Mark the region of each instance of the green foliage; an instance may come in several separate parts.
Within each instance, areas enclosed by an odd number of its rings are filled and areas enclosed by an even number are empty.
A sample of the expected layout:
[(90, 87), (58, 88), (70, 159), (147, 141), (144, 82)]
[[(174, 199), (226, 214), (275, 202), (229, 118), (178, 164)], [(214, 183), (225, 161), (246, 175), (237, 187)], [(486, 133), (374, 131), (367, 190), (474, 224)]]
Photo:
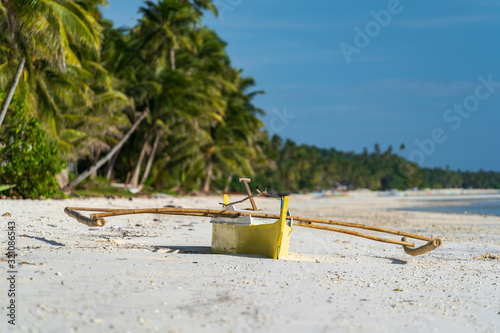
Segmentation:
[[(487, 171), (470, 172), (452, 171), (448, 168), (444, 169), (438, 168), (431, 169), (421, 168), (415, 163), (411, 163), (402, 157), (393, 153), (391, 146), (383, 153), (379, 145), (375, 145), (373, 153), (368, 153), (366, 148), (362, 154), (337, 151), (333, 149), (323, 149), (312, 146), (299, 145), (288, 139), (284, 144), (279, 136), (275, 136), (263, 144), (265, 153), (276, 165), (257, 169), (253, 184), (279, 192), (315, 191), (335, 188), (339, 185), (346, 186), (350, 189), (366, 188), (373, 190), (384, 190), (397, 189), (402, 190), (415, 187), (426, 188), (500, 188), (500, 172)], [(239, 184), (233, 180), (231, 190), (239, 191)]]
[(49, 144), (47, 134), (42, 128), (40, 122), (35, 118), (27, 118), (25, 113), (24, 106), (14, 98), (11, 106), (11, 110), (4, 125), (1, 130), (0, 139), (0, 183), (5, 184), (13, 184), (17, 185), (12, 189), (12, 194), (18, 196), (25, 198), (38, 198), (42, 196), (45, 198), (51, 198), (59, 194), (58, 188), (58, 184), (55, 177), (63, 168), (65, 163), (59, 159), (57, 147)]
[[(25, 110), (15, 101), (0, 139), (0, 183), (18, 183), (14, 192), (32, 191), (24, 197), (51, 196), (56, 190), (53, 177), (62, 166), (55, 148), (47, 144), (47, 139), (37, 119), (28, 119), (23, 110), (37, 117), (56, 143), (62, 157), (72, 161), (84, 171), (118, 143), (140, 112), (149, 109), (149, 114), (125, 144), (110, 167), (116, 181), (137, 183), (140, 174), (146, 188), (180, 192), (221, 190), (227, 188), (238, 191), (242, 189), (237, 177), (252, 177), (252, 183), (278, 192), (313, 191), (345, 186), (350, 189), (365, 188), (375, 190), (456, 187), (500, 187), (500, 172), (465, 172), (440, 169), (422, 169), (393, 152), (392, 146), (384, 152), (377, 143), (372, 154), (366, 150), (359, 154), (298, 144), (275, 135), (269, 138), (258, 115), (264, 112), (253, 104), (253, 98), (263, 92), (250, 90), (255, 84), (253, 78), (244, 77), (241, 70), (233, 67), (226, 51), (226, 44), (215, 32), (202, 24), (202, 16), (209, 12), (218, 13), (211, 0), (170, 0), (144, 1), (137, 25), (130, 29), (116, 29), (100, 15), (99, 6), (107, 5), (108, 0), (34, 1), (0, 0), (0, 90), (9, 88), (20, 59), (25, 58), (26, 64), (16, 91), (19, 100), (23, 100)], [(111, 186), (109, 180), (97, 179), (85, 183), (78, 191), (85, 195), (129, 195), (129, 193)]]
[(157, 2), (147, 1), (140, 10), (142, 16), (135, 27), (129, 30), (116, 30), (105, 24), (105, 40), (103, 52), (105, 59), (105, 68), (123, 82), (122, 90), (133, 99), (137, 110), (150, 109), (149, 119), (142, 124), (120, 153), (115, 169), (115, 177), (124, 183), (131, 171), (144, 169), (144, 153), (151, 155), (152, 142), (160, 135), (161, 139), (148, 182), (158, 189), (173, 189), (184, 192), (196, 190), (208, 191), (232, 174), (254, 175), (253, 165), (265, 163), (266, 158), (259, 150), (258, 138), (262, 135), (262, 122), (256, 117), (261, 111), (250, 102), (258, 92), (247, 91), (254, 85), (253, 79), (242, 76), (240, 70), (231, 66), (229, 57), (226, 52), (226, 43), (212, 30), (201, 25), (202, 9), (215, 9), (210, 1), (200, 0), (194, 1), (162, 0)]
[[(81, 105), (91, 105), (93, 93), (88, 85), (88, 68), (86, 61), (90, 58), (98, 56), (102, 40), (102, 29), (93, 15), (72, 0), (59, 1), (47, 0), (28, 1), (4, 0), (5, 9), (0, 11), (0, 51), (5, 48), (6, 52), (0, 52), (0, 89), (8, 90), (11, 85), (15, 87), (17, 96), (23, 100), (30, 115), (35, 115), (42, 120), (44, 127), (53, 138), (57, 136), (62, 125), (62, 115), (69, 108)], [(19, 82), (10, 80), (18, 67), (24, 71)], [(83, 1), (90, 6), (93, 1)]]
[(464, 171), (454, 171), (447, 167), (445, 169), (439, 168), (424, 168), (421, 170), (422, 176), (422, 182), (426, 184), (430, 188), (500, 188), (500, 172), (488, 171), (480, 170), (476, 172)]
[(123, 188), (113, 187), (110, 181), (105, 178), (101, 177), (97, 177), (97, 178), (85, 181), (78, 185), (74, 192), (79, 196), (110, 196), (129, 197), (133, 197), (133, 194), (127, 190)]

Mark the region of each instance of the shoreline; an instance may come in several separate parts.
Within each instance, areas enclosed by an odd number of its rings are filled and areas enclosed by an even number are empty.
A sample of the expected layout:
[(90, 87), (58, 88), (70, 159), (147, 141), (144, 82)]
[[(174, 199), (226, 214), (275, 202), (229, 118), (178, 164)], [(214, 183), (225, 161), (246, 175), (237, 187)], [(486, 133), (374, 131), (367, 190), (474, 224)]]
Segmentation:
[(436, 195), (427, 197), (423, 196), (421, 197), (417, 196), (413, 197), (402, 197), (407, 200), (424, 201), (471, 201), (496, 200), (500, 200), (500, 194), (478, 194), (476, 195)]
[(447, 214), (469, 215), (490, 216), (500, 216), (500, 200), (495, 199), (495, 200), (454, 201), (443, 201), (435, 202), (431, 205), (416, 206), (397, 209), (403, 211), (426, 212), (431, 212)]
[[(290, 209), (293, 215), (327, 218), (379, 226), (443, 239), (441, 247), (422, 256), (414, 257), (406, 255), (401, 247), (326, 231), (295, 227), (290, 241), (290, 256), (283, 260), (241, 255), (215, 255), (210, 252), (211, 230), (209, 219), (149, 214), (108, 218), (104, 228), (89, 228), (63, 214), (64, 206), (82, 206), (120, 208), (150, 208), (171, 205), (184, 207), (218, 209), (222, 197), (174, 197), (127, 199), (98, 198), (57, 200), (0, 200), (0, 215), (9, 212), (12, 217), (0, 217), (0, 223), (15, 222), (17, 230), (18, 277), (16, 282), (19, 290), (16, 332), (46, 331), (75, 332), (256, 332), (318, 331), (327, 332), (350, 331), (363, 332), (404, 330), (409, 331), (499, 331), (500, 291), (498, 276), (500, 269), (500, 237), (498, 233), (500, 217), (399, 211), (393, 209), (407, 206), (410, 201), (395, 197), (351, 197), (321, 198), (310, 195), (290, 195)], [(279, 199), (256, 198), (257, 205), (266, 212), (279, 211)], [(6, 303), (6, 278), (0, 282), (0, 299)], [(0, 323), (0, 332), (10, 332), (5, 317)], [(6, 261), (0, 261), (0, 266), (5, 274)], [(6, 237), (1, 235), (2, 248), (6, 245)], [(231, 196), (229, 201), (238, 200), (240, 196)]]
[[(428, 197), (401, 197), (402, 200), (406, 200), (412, 203), (409, 207), (399, 208), (399, 210), (421, 212), (432, 212), (450, 214), (484, 215), (495, 216), (500, 216), (500, 194), (468, 194), (464, 195), (450, 195), (446, 196), (440, 195), (436, 195)], [(488, 208), (481, 208), (481, 204), (486, 204), (489, 203), (493, 203), (497, 206)]]

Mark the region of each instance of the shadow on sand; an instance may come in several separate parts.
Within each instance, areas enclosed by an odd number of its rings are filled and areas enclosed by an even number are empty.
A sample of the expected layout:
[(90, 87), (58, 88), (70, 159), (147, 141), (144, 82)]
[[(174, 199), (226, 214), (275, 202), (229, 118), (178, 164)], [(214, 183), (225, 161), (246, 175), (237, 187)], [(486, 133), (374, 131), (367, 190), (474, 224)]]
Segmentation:
[(23, 237), (34, 239), (45, 242), (46, 243), (55, 246), (65, 246), (65, 244), (56, 241), (50, 240), (49, 240), (43, 237), (40, 237), (25, 235), (20, 236)]
[(152, 252), (175, 253), (186, 253), (207, 254), (212, 254), (211, 247), (205, 246), (154, 246), (154, 248)]
[(154, 246), (152, 252), (157, 252), (177, 254), (205, 254), (220, 255), (240, 257), (253, 258), (268, 258), (264, 255), (252, 254), (219, 254), (213, 253), (210, 246)]
[(407, 263), (407, 261), (394, 258), (385, 258), (391, 260), (391, 264), (400, 265), (406, 265)]

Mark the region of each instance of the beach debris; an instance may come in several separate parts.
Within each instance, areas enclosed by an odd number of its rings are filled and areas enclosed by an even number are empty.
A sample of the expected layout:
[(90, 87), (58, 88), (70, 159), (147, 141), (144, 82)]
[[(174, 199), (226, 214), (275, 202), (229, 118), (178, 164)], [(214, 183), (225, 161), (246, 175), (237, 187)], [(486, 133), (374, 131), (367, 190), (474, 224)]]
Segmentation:
[(485, 260), (500, 260), (500, 254), (497, 254), (487, 253), (480, 256), (474, 257), (474, 259)]
[(15, 187), (17, 185), (15, 184), (0, 184), (0, 192), (2, 191), (11, 189)]
[(2, 214), (2, 217), (11, 217), (11, 214), (8, 212), (4, 212), (6, 213)]

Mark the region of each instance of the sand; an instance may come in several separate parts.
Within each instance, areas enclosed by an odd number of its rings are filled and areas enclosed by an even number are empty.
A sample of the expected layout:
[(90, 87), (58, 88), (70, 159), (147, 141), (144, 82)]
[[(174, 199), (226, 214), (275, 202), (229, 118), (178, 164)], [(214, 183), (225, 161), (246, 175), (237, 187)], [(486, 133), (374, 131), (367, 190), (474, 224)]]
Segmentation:
[[(17, 234), (16, 326), (9, 325), (4, 310), (0, 319), (0, 332), (397, 332), (500, 332), (500, 217), (399, 211), (393, 209), (423, 204), (405, 197), (378, 197), (372, 194), (354, 193), (349, 197), (294, 195), (290, 196), (290, 209), (293, 215), (329, 218), (386, 227), (441, 238), (443, 246), (420, 257), (410, 257), (398, 246), (326, 231), (295, 227), (290, 244), (290, 256), (284, 260), (273, 260), (256, 256), (210, 254), (211, 226), (208, 218), (183, 217), (159, 215), (138, 215), (109, 218), (104, 228), (89, 228), (62, 213), (65, 206), (136, 208), (174, 206), (218, 209), (222, 197), (162, 197), (146, 199), (81, 199), (32, 201), (28, 200), (0, 200), (0, 215), (9, 212), (12, 217), (0, 217), (2, 227), (1, 246), (3, 254), (7, 252), (7, 222), (15, 222)], [(1, 259), (0, 300), (2, 308), (8, 305), (8, 265), (4, 254)], [(279, 212), (279, 200), (258, 197), (257, 204), (268, 212)]]

